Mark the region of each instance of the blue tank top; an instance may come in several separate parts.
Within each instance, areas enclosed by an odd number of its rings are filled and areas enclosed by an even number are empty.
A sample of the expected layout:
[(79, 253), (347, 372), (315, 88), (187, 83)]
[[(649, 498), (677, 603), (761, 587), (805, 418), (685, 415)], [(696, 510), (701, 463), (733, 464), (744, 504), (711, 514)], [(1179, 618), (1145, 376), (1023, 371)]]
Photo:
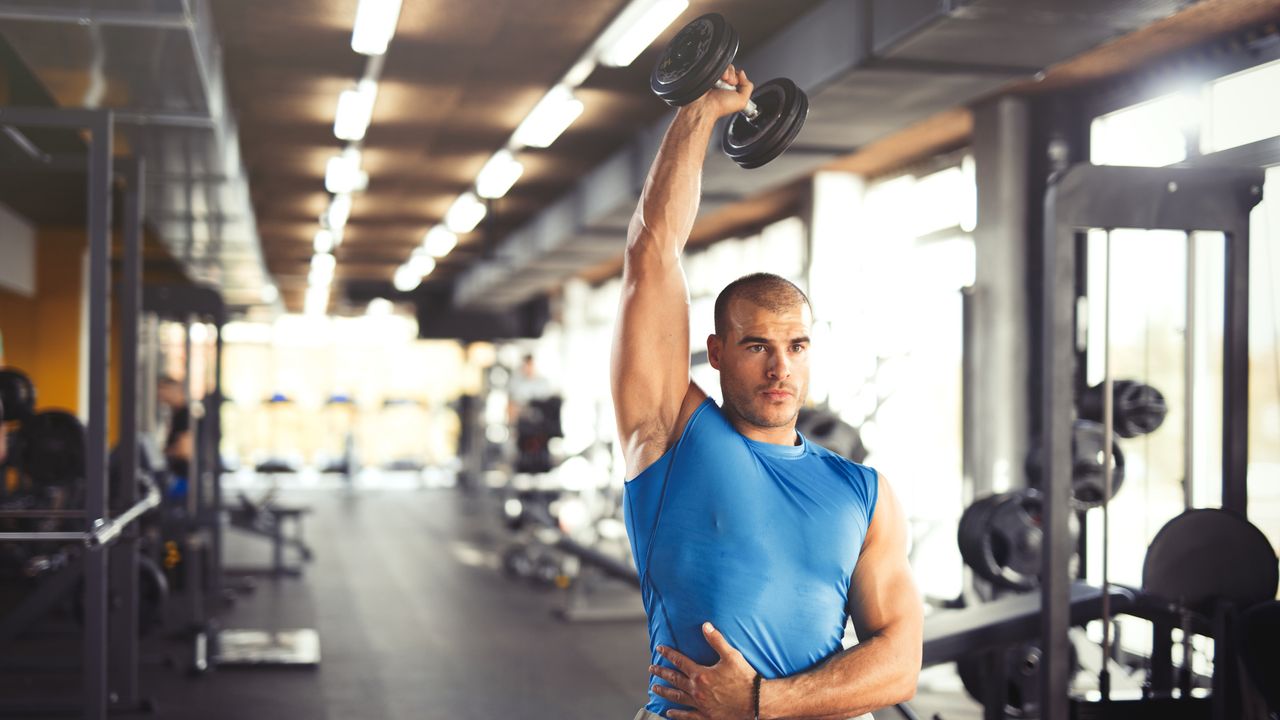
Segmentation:
[[(799, 445), (787, 446), (752, 440), (737, 432), (710, 397), (696, 409), (675, 445), (625, 486), (625, 521), (640, 577), (648, 624), (652, 663), (670, 666), (654, 649), (659, 645), (671, 646), (701, 664), (710, 665), (718, 659), (701, 632), (701, 624), (709, 620), (764, 678), (778, 678), (807, 669), (841, 649), (851, 577), (877, 500), (877, 473), (800, 438)], [(650, 692), (646, 710), (665, 716), (667, 710), (681, 707)]]

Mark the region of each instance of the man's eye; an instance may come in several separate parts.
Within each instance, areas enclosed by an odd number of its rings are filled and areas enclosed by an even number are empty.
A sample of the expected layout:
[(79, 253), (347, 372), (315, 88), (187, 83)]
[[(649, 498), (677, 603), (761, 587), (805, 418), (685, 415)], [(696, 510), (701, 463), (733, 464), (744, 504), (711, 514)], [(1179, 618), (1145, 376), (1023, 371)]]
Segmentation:
[(749, 352), (757, 352), (765, 350), (765, 345), (753, 345), (749, 347)]
[(795, 352), (803, 352), (806, 348), (806, 346), (802, 344), (797, 344), (792, 346), (792, 350)]

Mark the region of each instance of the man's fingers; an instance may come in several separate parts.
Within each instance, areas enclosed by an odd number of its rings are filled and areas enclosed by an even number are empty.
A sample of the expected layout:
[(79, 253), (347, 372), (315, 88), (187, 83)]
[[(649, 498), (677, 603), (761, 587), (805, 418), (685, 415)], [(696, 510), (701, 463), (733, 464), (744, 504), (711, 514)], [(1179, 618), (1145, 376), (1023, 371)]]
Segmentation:
[(721, 633), (717, 630), (708, 622), (702, 624), (702, 629), (707, 641), (712, 648), (722, 660), (733, 656), (737, 651), (727, 641)]
[(687, 676), (677, 671), (657, 665), (650, 665), (650, 674), (664, 680), (671, 685), (675, 687), (686, 691), (691, 690), (691, 681)]
[(700, 666), (689, 658), (677, 651), (668, 647), (660, 646), (658, 650), (660, 654), (674, 665), (681, 672), (687, 676), (696, 671)]
[(679, 704), (689, 706), (694, 706), (693, 698), (687, 692), (674, 688), (664, 686), (659, 684), (655, 684), (650, 687), (654, 693), (666, 699)]
[(738, 71), (736, 80), (732, 84), (736, 85), (739, 95), (743, 95), (749, 100), (754, 87), (753, 83), (749, 80), (745, 71)]
[(740, 71), (737, 71), (731, 63), (726, 69), (721, 78), (722, 81), (731, 85), (737, 85), (737, 82)]

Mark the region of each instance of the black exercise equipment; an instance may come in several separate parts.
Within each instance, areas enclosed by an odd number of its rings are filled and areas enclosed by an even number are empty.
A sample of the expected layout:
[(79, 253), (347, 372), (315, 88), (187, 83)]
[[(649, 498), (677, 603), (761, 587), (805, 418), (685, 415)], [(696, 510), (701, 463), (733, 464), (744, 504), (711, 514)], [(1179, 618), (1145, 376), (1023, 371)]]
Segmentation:
[[(1159, 428), (1167, 415), (1167, 405), (1161, 392), (1152, 386), (1133, 380), (1115, 380), (1113, 384), (1113, 424), (1115, 433), (1124, 438), (1131, 438), (1150, 433)], [(1089, 387), (1080, 397), (1078, 404), (1078, 413), (1081, 418), (1101, 423), (1103, 419), (1103, 384)]]
[[(1074, 422), (1072, 441), (1072, 499), (1076, 509), (1085, 510), (1101, 506), (1106, 498), (1104, 476), (1104, 429), (1101, 423), (1085, 419), (1079, 419)], [(1025, 462), (1030, 486), (1039, 488), (1042, 481), (1042, 443), (1034, 442)], [(1120, 489), (1124, 480), (1125, 458), (1113, 434), (1112, 441), (1112, 497)]]
[[(1035, 642), (1025, 642), (1014, 646), (966, 656), (956, 660), (957, 671), (967, 693), (976, 701), (983, 702), (994, 695), (1003, 699), (1003, 717), (1022, 719), (1039, 718), (1039, 705), (1040, 668), (1042, 652)], [(1004, 663), (1003, 672), (991, 672), (994, 663)], [(1079, 662), (1072, 647), (1072, 667), (1078, 668)], [(997, 686), (1002, 675), (1004, 688)]]
[(978, 576), (998, 588), (1017, 591), (1031, 590), (1039, 586), (1040, 562), (1043, 533), (1041, 527), (1043, 508), (1041, 495), (1031, 488), (1020, 491), (993, 495), (977, 500), (965, 510), (958, 525), (957, 538), (962, 557)]
[(1211, 614), (1215, 603), (1226, 602), (1243, 609), (1275, 598), (1280, 575), (1276, 555), (1268, 539), (1259, 529), (1237, 514), (1226, 510), (1202, 508), (1187, 511), (1169, 521), (1156, 535), (1149, 546), (1143, 568), (1142, 579), (1144, 590), (1169, 599), (1192, 611)]
[(837, 414), (827, 409), (805, 407), (800, 410), (796, 422), (796, 430), (810, 441), (857, 463), (862, 463), (866, 459), (868, 452), (861, 439), (859, 430), (840, 418)]
[[(678, 107), (689, 104), (714, 88), (737, 90), (720, 79), (737, 54), (740, 36), (719, 13), (709, 13), (695, 19), (680, 30), (667, 47), (651, 72), (650, 85), (653, 92), (669, 105)], [(808, 113), (808, 98), (792, 80), (780, 78), (762, 83), (756, 87), (745, 109), (731, 118), (724, 128), (721, 145), (725, 153), (744, 169), (761, 167), (783, 153), (793, 142), (803, 126)]]
[(58, 485), (68, 485), (83, 482), (85, 472), (85, 428), (78, 418), (64, 411), (50, 410), (37, 413), (25, 420), (19, 433), (22, 443), (22, 449), (15, 463), (37, 484)]
[(3, 421), (20, 421), (24, 420), (34, 413), (36, 398), (35, 389), (29, 377), (25, 373), (15, 368), (0, 368), (0, 407), (4, 407)]
[[(164, 623), (166, 606), (170, 595), (169, 583), (164, 571), (155, 561), (145, 554), (139, 554), (137, 563), (138, 577), (138, 632), (144, 636), (162, 627)], [(78, 622), (83, 623), (83, 590), (79, 587), (73, 598), (75, 610), (74, 616)], [(119, 592), (110, 595), (108, 604), (109, 612), (117, 612), (122, 603)]]
[(1262, 694), (1271, 712), (1280, 714), (1280, 600), (1258, 604), (1243, 614), (1242, 629), (1243, 642), (1242, 655), (1245, 667), (1254, 684)]

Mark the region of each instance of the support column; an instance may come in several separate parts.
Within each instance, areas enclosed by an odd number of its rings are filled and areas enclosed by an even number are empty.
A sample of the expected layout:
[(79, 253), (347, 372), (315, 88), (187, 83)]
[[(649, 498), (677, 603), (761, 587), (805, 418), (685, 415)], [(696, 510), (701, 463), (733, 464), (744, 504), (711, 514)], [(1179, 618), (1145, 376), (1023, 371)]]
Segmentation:
[(1030, 111), (1024, 98), (1002, 97), (975, 107), (973, 145), (978, 191), (977, 222), (974, 233), (976, 260), (975, 284), (967, 299), (969, 320), (964, 341), (967, 368), (964, 417), (966, 483), (977, 496), (1025, 485), (1023, 466), (1027, 448), (1029, 423), (1028, 374), (1032, 330), (1026, 280), (1028, 276), (1027, 241), (1030, 129)]

